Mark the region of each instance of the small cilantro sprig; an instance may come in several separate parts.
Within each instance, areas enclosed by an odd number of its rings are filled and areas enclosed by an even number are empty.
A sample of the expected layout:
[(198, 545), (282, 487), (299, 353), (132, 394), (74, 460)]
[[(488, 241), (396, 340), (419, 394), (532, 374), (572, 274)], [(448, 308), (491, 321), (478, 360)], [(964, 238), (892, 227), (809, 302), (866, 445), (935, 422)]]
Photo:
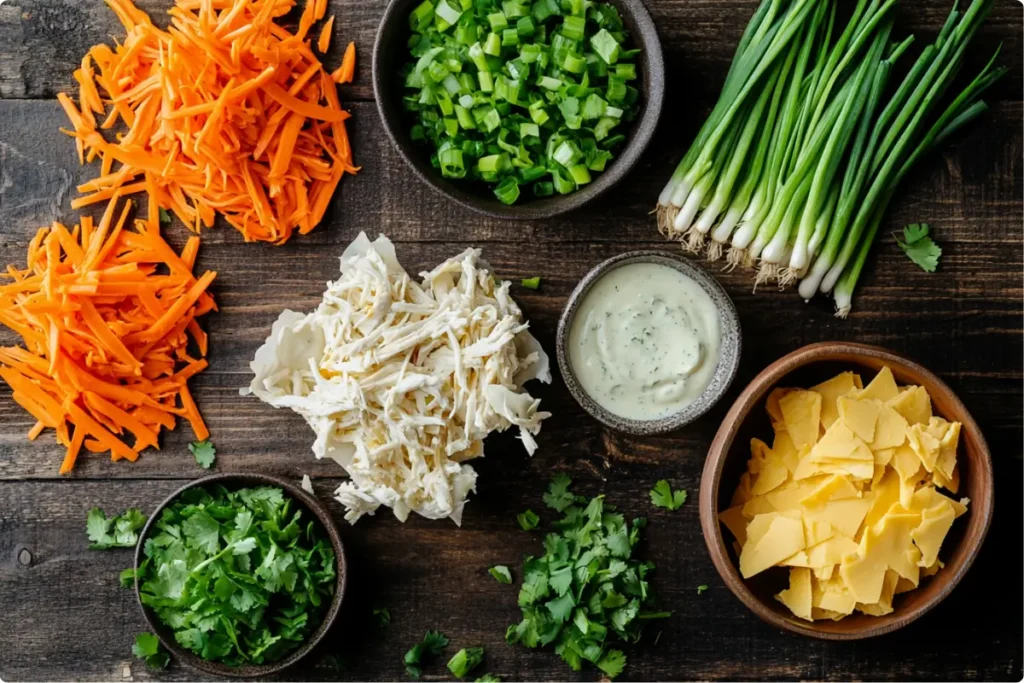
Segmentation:
[(132, 647), (132, 652), (134, 656), (144, 660), (149, 668), (159, 670), (164, 669), (170, 664), (170, 658), (169, 654), (163, 647), (156, 635), (146, 632), (136, 635), (135, 639), (135, 643)]
[(188, 489), (162, 510), (143, 546), (145, 558), (137, 570), (141, 601), (173, 632), (177, 643), (204, 659), (235, 666), (276, 662), (289, 654), (315, 631), (332, 599), (336, 582), (336, 563), (331, 543), (317, 523), (303, 519), (304, 511), (278, 487), (258, 487), (233, 490), (217, 485)]
[(655, 566), (632, 555), (646, 521), (643, 517), (630, 523), (600, 496), (589, 500), (571, 493), (569, 477), (560, 475), (552, 482), (544, 499), (547, 506), (562, 513), (562, 518), (551, 525), (553, 530), (544, 539), (544, 556), (525, 558), (518, 601), (523, 620), (508, 627), (505, 640), (532, 648), (551, 645), (574, 672), (581, 670), (586, 660), (612, 678), (619, 676), (626, 663), (625, 653), (610, 646), (615, 641), (638, 642), (645, 623), (670, 616), (669, 612), (652, 610), (655, 600), (648, 579)]
[(929, 237), (930, 225), (923, 223), (909, 225), (903, 228), (903, 241), (896, 237), (897, 243), (910, 259), (923, 270), (930, 273), (935, 272), (942, 254), (942, 249)]
[(508, 567), (503, 565), (496, 565), (488, 570), (491, 576), (495, 578), (499, 582), (503, 584), (512, 584), (512, 578), (511, 573)]
[(208, 439), (190, 443), (188, 449), (193, 455), (197, 463), (205, 469), (209, 469), (215, 463), (216, 449)]
[(86, 525), (87, 536), (90, 541), (89, 549), (98, 550), (113, 548), (134, 547), (138, 540), (138, 532), (146, 523), (146, 516), (137, 509), (131, 508), (121, 514), (108, 519), (102, 509), (95, 507), (88, 511)]
[(478, 666), (482, 662), (485, 650), (481, 647), (475, 647), (473, 648), (464, 648), (458, 651), (449, 661), (447, 665), (449, 670), (456, 678), (461, 679)]
[(651, 501), (655, 506), (670, 510), (677, 510), (684, 504), (687, 498), (687, 492), (684, 490), (672, 490), (667, 480), (659, 480), (650, 492)]
[(422, 667), (427, 660), (439, 656), (449, 642), (447, 637), (438, 631), (428, 630), (421, 642), (413, 646), (404, 656), (405, 671), (413, 678), (419, 678), (422, 674)]

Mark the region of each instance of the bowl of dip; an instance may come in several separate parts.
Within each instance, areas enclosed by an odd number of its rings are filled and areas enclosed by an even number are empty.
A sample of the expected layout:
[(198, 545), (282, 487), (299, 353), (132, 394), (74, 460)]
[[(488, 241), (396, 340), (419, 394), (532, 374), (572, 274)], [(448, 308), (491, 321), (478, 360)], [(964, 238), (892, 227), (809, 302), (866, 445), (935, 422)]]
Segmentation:
[(589, 272), (573, 291), (559, 321), (556, 344), (559, 367), (571, 394), (589, 414), (610, 428), (636, 435), (666, 433), (687, 425), (708, 411), (726, 391), (737, 372), (741, 349), (741, 330), (735, 306), (721, 285), (699, 267), (680, 255), (654, 250), (633, 251), (605, 260)]

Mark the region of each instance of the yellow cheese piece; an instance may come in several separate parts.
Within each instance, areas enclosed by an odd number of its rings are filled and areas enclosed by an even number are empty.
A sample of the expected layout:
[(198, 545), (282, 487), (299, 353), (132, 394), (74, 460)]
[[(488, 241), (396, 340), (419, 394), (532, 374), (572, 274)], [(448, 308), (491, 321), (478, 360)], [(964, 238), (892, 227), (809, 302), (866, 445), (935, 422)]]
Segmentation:
[(932, 406), (927, 390), (920, 386), (910, 386), (902, 389), (897, 397), (889, 400), (887, 404), (897, 411), (910, 425), (917, 424), (927, 424), (932, 416)]
[(789, 477), (789, 469), (780, 461), (776, 461), (773, 459), (765, 463), (753, 484), (751, 493), (755, 496), (761, 496), (777, 488), (785, 482)]
[(940, 453), (941, 441), (923, 425), (912, 425), (907, 432), (907, 440), (912, 450), (919, 458), (921, 463), (929, 473), (933, 472)]
[(929, 509), (946, 505), (950, 505), (954, 512), (956, 518), (966, 513), (967, 509), (967, 505), (964, 501), (970, 502), (966, 498), (961, 501), (957, 501), (940, 493), (936, 489), (928, 487), (922, 487), (915, 492), (913, 496), (910, 509), (919, 512)]
[(748, 543), (756, 544), (767, 532), (770, 528), (772, 522), (779, 517), (785, 517), (799, 521), (801, 516), (792, 512), (767, 512), (769, 513), (759, 514), (748, 522), (746, 531), (747, 539), (745, 545)]
[(741, 576), (749, 578), (777, 564), (805, 547), (803, 523), (799, 520), (780, 515), (771, 520), (770, 526), (761, 538), (755, 542), (750, 537), (750, 530), (748, 526), (748, 541), (743, 547), (739, 560)]
[(856, 609), (866, 614), (877, 616), (882, 616), (893, 612), (892, 602), (895, 592), (896, 585), (900, 579), (899, 575), (892, 570), (887, 570), (885, 576), (879, 600), (871, 604), (857, 603)]
[(892, 464), (900, 479), (900, 501), (906, 508), (911, 506), (911, 499), (916, 489), (917, 482), (922, 478), (922, 463), (917, 454), (910, 448), (905, 445), (897, 448), (892, 460)]
[(822, 580), (829, 580), (833, 575), (837, 565), (832, 564), (824, 567), (812, 568), (812, 570), (815, 579)]
[(918, 574), (917, 559), (912, 564), (909, 552), (912, 532), (920, 522), (922, 516), (904, 510), (895, 505), (878, 523), (866, 530), (857, 553), (845, 558), (840, 566), (840, 575), (858, 602), (868, 604), (879, 602), (886, 570), (891, 568), (905, 578), (911, 579)]
[(921, 512), (921, 522), (911, 533), (911, 537), (921, 553), (921, 557), (917, 564), (921, 567), (928, 567), (936, 562), (940, 547), (956, 516), (952, 504), (946, 504), (927, 509)]
[(956, 464), (956, 455), (961, 427), (960, 423), (951, 423), (943, 436), (940, 440), (939, 455), (936, 461), (935, 471), (939, 473), (947, 480), (951, 480)]
[(804, 568), (793, 568), (790, 572), (790, 579), (789, 588), (778, 593), (775, 597), (790, 609), (795, 616), (808, 621), (812, 620), (812, 591), (811, 570)]
[(742, 546), (746, 542), (746, 530), (748, 519), (742, 515), (742, 506), (736, 506), (719, 513), (719, 519), (733, 535)]
[(781, 398), (792, 391), (792, 389), (784, 388), (775, 388), (769, 395), (766, 400), (766, 409), (771, 419), (774, 428), (777, 432), (780, 428), (784, 428), (784, 420), (780, 405)]
[(775, 512), (776, 508), (771, 504), (766, 496), (759, 496), (750, 499), (741, 506), (743, 515), (749, 519), (759, 515)]
[(814, 477), (798, 481), (791, 480), (784, 485), (765, 495), (765, 497), (775, 510), (798, 510), (802, 500), (819, 487), (829, 477), (827, 476)]
[(755, 438), (750, 442), (751, 453), (751, 457), (748, 461), (747, 468), (751, 475), (756, 477), (761, 471), (764, 466), (771, 456), (771, 450), (766, 443), (759, 439)]
[(818, 441), (822, 396), (814, 392), (802, 390), (794, 390), (781, 397), (779, 401), (779, 407), (781, 411), (786, 429), (796, 447), (812, 446)]
[(858, 552), (858, 544), (851, 539), (841, 534), (833, 534), (833, 536), (823, 542), (799, 552), (781, 562), (786, 566), (794, 566), (807, 567), (813, 569), (820, 569), (837, 565), (847, 556)]
[(809, 506), (822, 505), (831, 500), (835, 500), (860, 497), (861, 493), (853, 484), (848, 476), (834, 473), (799, 502), (803, 505)]
[(892, 507), (900, 502), (900, 491), (901, 483), (900, 476), (894, 469), (888, 469), (882, 479), (872, 490), (871, 504), (863, 522), (865, 527), (874, 526)]
[(777, 431), (771, 449), (774, 454), (784, 463), (791, 474), (795, 471), (802, 455), (806, 455), (798, 450), (787, 431)]
[(875, 464), (884, 467), (890, 463), (895, 452), (896, 448), (886, 448), (882, 449), (872, 449)]
[(821, 520), (813, 520), (803, 517), (805, 544), (808, 548), (825, 542), (830, 539), (835, 535), (835, 531), (832, 526), (828, 522)]
[(822, 428), (826, 430), (840, 417), (837, 406), (837, 400), (855, 390), (862, 387), (859, 376), (851, 372), (844, 372), (827, 381), (813, 387), (809, 390), (818, 394), (822, 397), (820, 417)]
[(741, 506), (752, 498), (751, 491), (751, 477), (749, 472), (744, 472), (740, 477), (739, 484), (734, 492), (730, 503), (730, 507)]
[(924, 577), (932, 576), (945, 566), (941, 560), (936, 560), (934, 564), (921, 570), (921, 576)]
[(871, 504), (871, 500), (866, 498), (859, 498), (855, 499), (833, 500), (822, 506), (809, 506), (804, 508), (805, 516), (815, 521), (826, 521), (841, 534), (850, 538), (856, 536), (862, 522)]
[(879, 404), (869, 400), (857, 400), (847, 397), (840, 397), (837, 401), (838, 412), (842, 421), (856, 436), (866, 443), (871, 443), (875, 437), (876, 424), (879, 416)]
[(895, 448), (905, 443), (907, 437), (908, 421), (891, 406), (881, 405), (878, 412), (877, 423), (873, 439), (868, 441), (871, 449), (876, 450)]
[(820, 620), (829, 619), (834, 621), (838, 621), (848, 615), (838, 612), (834, 612), (816, 607), (812, 607), (812, 616), (814, 620)]
[(868, 399), (873, 399), (886, 402), (899, 396), (899, 391), (891, 371), (888, 366), (884, 366), (877, 374), (873, 380), (862, 390), (853, 395), (856, 398), (861, 400)]
[(817, 581), (818, 591), (812, 590), (812, 605), (821, 609), (845, 615), (852, 613), (855, 607), (856, 601), (851, 591), (839, 577), (832, 576), (828, 581)]

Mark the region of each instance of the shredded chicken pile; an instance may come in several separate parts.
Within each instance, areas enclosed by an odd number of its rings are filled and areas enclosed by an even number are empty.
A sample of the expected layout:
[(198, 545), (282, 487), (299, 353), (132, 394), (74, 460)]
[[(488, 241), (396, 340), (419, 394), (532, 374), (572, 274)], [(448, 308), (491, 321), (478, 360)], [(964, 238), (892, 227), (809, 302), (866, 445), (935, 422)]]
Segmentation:
[(384, 504), (403, 522), (411, 510), (431, 519), (450, 518), (459, 525), (468, 492), (475, 490), (476, 472), (464, 462), (483, 455), (483, 439), (491, 432), (519, 426), (521, 440), (531, 455), (537, 447), (534, 438), (549, 413), (538, 411), (540, 401), (521, 390), (522, 384), (533, 378), (551, 382), (548, 359), (509, 294), (509, 282), (497, 282), (481, 262), (479, 250), (470, 248), (413, 281), (397, 261), (392, 243), (382, 235), (373, 244), (361, 233), (341, 257), (341, 277), (329, 285), (317, 310), (305, 315), (285, 309), (251, 364), (255, 377), (247, 390), (275, 407), (288, 407), (302, 415), (317, 435), (312, 448), (317, 458), (331, 457), (345, 468), (351, 478), (337, 489), (336, 498), (347, 508), (346, 519), (352, 523)]

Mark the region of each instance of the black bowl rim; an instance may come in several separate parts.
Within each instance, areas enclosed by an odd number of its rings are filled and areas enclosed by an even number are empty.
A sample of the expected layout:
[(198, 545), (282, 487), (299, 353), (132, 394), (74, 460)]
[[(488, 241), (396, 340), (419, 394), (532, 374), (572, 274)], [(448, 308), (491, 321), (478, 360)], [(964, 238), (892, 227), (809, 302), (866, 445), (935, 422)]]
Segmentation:
[(462, 206), (489, 217), (512, 220), (527, 220), (551, 218), (579, 208), (602, 195), (622, 180), (635, 166), (653, 138), (664, 102), (665, 86), (665, 68), (662, 50), (655, 24), (643, 0), (605, 0), (627, 11), (637, 26), (632, 36), (647, 57), (646, 77), (649, 84), (641, 118), (633, 123), (626, 146), (605, 171), (583, 189), (569, 194), (533, 201), (520, 205), (503, 205), (497, 200), (488, 200), (420, 168), (416, 160), (406, 153), (396, 131), (402, 122), (391, 116), (382, 96), (383, 81), (393, 75), (381, 72), (379, 66), (385, 48), (383, 37), (389, 22), (404, 21), (404, 7), (416, 0), (390, 0), (377, 30), (372, 57), (372, 77), (375, 101), (385, 132), (404, 161), (417, 177), (433, 190)]
[(147, 622), (167, 650), (182, 663), (206, 673), (227, 677), (242, 678), (256, 678), (278, 673), (292, 666), (309, 654), (319, 643), (336, 620), (347, 584), (347, 565), (341, 538), (327, 508), (315, 497), (291, 482), (276, 476), (261, 473), (223, 472), (208, 475), (192, 481), (178, 488), (160, 503), (149, 518), (140, 534), (135, 553), (134, 567), (136, 574), (143, 557), (144, 544), (155, 521), (169, 504), (189, 489), (210, 484), (235, 482), (245, 485), (267, 485), (279, 487), (309, 510), (321, 524), (331, 541), (336, 559), (336, 581), (333, 599), (319, 626), (306, 641), (285, 658), (269, 664), (232, 667), (220, 663), (208, 661), (183, 648), (175, 641), (171, 632), (141, 600), (139, 580), (135, 577), (135, 594)]

